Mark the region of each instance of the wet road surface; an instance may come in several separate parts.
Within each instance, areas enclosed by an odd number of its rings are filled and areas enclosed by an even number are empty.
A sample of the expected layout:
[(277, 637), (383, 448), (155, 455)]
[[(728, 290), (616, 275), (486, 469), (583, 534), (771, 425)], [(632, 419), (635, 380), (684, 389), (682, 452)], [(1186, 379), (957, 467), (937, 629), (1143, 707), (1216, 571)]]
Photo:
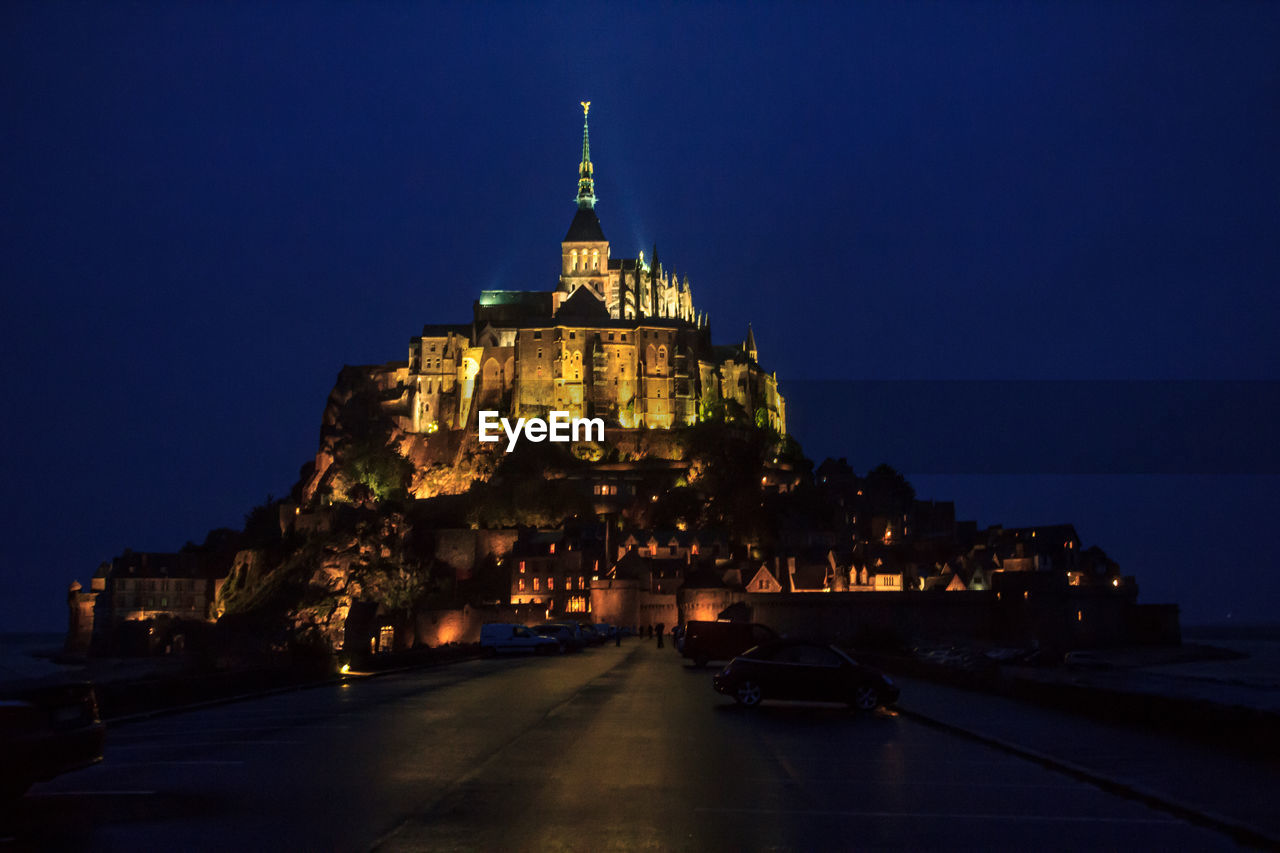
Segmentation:
[(481, 660), (245, 701), (112, 728), (103, 764), (36, 786), (0, 820), (0, 850), (531, 850), (1112, 849), (1233, 849), (1230, 839), (1003, 752), (885, 712), (862, 716), (828, 704), (773, 704), (747, 712), (710, 690), (711, 671), (688, 668), (672, 649), (635, 639), (562, 657)]

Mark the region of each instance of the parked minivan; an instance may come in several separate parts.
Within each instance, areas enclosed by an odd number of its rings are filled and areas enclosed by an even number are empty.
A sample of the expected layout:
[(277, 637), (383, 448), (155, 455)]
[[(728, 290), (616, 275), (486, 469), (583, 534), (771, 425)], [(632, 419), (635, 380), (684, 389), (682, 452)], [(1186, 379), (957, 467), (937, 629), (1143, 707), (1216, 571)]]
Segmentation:
[(730, 660), (752, 647), (778, 638), (776, 632), (764, 625), (755, 623), (720, 621), (690, 621), (685, 623), (681, 654), (686, 658), (693, 660), (697, 666), (702, 667), (712, 660)]
[(542, 636), (523, 625), (506, 623), (491, 623), (482, 625), (480, 643), (482, 650), (487, 653), (558, 653), (561, 645), (556, 639)]

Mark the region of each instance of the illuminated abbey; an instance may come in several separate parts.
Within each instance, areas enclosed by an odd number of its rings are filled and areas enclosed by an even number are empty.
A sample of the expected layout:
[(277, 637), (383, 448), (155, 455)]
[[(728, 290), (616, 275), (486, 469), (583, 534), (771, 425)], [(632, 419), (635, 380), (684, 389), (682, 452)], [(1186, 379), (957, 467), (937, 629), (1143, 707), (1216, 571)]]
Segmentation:
[(590, 102), (584, 102), (582, 151), (577, 184), (577, 208), (562, 243), (558, 285), (550, 291), (481, 291), (470, 325), (429, 325), (411, 339), (407, 366), (391, 365), (395, 375), (382, 377), (384, 387), (399, 387), (409, 392), (398, 421), (405, 432), (420, 433), (475, 428), (479, 411), (495, 409), (519, 417), (545, 417), (550, 410), (566, 411), (575, 416), (603, 417), (607, 423), (626, 429), (686, 427), (713, 413), (741, 407), (741, 414), (785, 434), (785, 407), (774, 375), (762, 370), (750, 328), (744, 341), (734, 346), (712, 346), (708, 319), (695, 310), (687, 276), (681, 281), (664, 269), (654, 250), (652, 257), (614, 258), (595, 209), (594, 167), (591, 161), (587, 117)]

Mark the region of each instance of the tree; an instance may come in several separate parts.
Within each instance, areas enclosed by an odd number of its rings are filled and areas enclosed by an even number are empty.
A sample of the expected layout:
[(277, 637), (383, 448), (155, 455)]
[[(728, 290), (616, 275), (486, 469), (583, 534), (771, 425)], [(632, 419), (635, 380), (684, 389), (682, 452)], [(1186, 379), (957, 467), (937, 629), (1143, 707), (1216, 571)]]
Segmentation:
[(887, 464), (882, 464), (868, 472), (863, 481), (864, 502), (871, 515), (878, 516), (900, 517), (910, 512), (913, 506), (915, 495), (914, 489), (902, 475)]
[(280, 502), (269, 494), (263, 503), (253, 508), (245, 515), (243, 532), (240, 544), (240, 548), (269, 548), (280, 544), (283, 540), (280, 528), (279, 515)]
[[(380, 501), (404, 497), (413, 472), (413, 465), (385, 442), (373, 436), (353, 440), (344, 453), (345, 469), (348, 477), (355, 485), (365, 487), (373, 498)], [(354, 500), (356, 496), (349, 492), (348, 497)]]

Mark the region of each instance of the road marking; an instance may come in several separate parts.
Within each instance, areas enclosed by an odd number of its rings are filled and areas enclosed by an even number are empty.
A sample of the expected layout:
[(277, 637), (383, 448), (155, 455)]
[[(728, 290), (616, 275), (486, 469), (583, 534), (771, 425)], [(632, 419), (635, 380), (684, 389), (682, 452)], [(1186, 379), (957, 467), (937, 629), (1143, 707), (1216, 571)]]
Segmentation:
[(180, 765), (243, 765), (247, 762), (241, 760), (159, 760), (155, 761), (122, 762), (110, 764), (110, 766), (120, 768), (146, 766)]
[[(893, 781), (893, 787), (954, 787), (968, 789), (976, 788), (1051, 789), (1055, 790), (1078, 789), (1078, 785), (1067, 783), (998, 783), (962, 781)], [(767, 776), (763, 777), (734, 777), (744, 782), (762, 782), (766, 783), (781, 781), (810, 782), (839, 782), (845, 787), (863, 787), (877, 789), (883, 788), (886, 783), (872, 780), (848, 780), (846, 776), (814, 776), (794, 777), (790, 781), (778, 776)], [(708, 781), (713, 781), (721, 777), (711, 775), (704, 778)], [(685, 775), (686, 781), (702, 778)]]
[(235, 739), (233, 740), (203, 741), (189, 741), (149, 744), (134, 744), (108, 747), (108, 752), (127, 751), (145, 749), (169, 749), (195, 747), (213, 747), (227, 745), (297, 745), (304, 743), (296, 740), (269, 740)]
[(344, 730), (349, 729), (350, 725), (319, 725), (299, 724), (295, 726), (275, 725), (268, 725), (248, 727), (236, 727), (214, 728), (202, 727), (188, 731), (180, 730), (162, 731), (151, 734), (137, 733), (115, 736), (112, 740), (154, 740), (169, 737), (179, 737), (189, 734), (199, 734), (203, 735), (221, 733), (276, 731), (286, 728), (298, 728), (334, 730)]
[(712, 813), (825, 816), (877, 818), (909, 818), (987, 820), (1040, 822), (1144, 824), (1179, 824), (1183, 821), (1165, 818), (1136, 818), (1081, 816), (998, 814), (964, 813), (902, 812), (844, 810), (779, 810), (771, 809), (699, 807), (694, 812)]
[(39, 798), (85, 796), (150, 796), (158, 794), (156, 790), (76, 790), (71, 791), (37, 792), (28, 794), (27, 798)]

